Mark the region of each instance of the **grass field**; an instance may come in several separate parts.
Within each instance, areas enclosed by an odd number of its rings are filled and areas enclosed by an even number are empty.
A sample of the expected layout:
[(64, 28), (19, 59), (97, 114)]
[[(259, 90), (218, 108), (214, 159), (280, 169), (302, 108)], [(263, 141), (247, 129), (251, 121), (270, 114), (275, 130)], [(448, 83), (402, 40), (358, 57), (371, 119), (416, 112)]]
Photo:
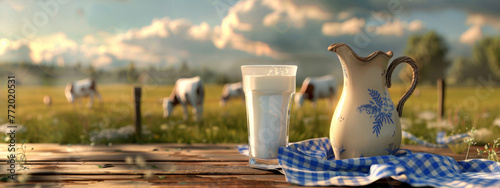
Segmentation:
[[(133, 106), (132, 91), (133, 85), (99, 85), (98, 89), (103, 97), (103, 104), (96, 103), (92, 109), (86, 108), (87, 99), (83, 100), (83, 105), (73, 105), (68, 103), (64, 96), (64, 86), (17, 86), (16, 91), (16, 123), (25, 127), (24, 132), (20, 132), (15, 136), (28, 142), (45, 142), (70, 144), (111, 143), (127, 143), (136, 141), (133, 135)], [(206, 91), (203, 122), (198, 123), (191, 120), (184, 122), (182, 116), (181, 107), (176, 107), (170, 119), (163, 119), (161, 104), (158, 99), (169, 95), (173, 86), (143, 86), (142, 109), (142, 122), (145, 133), (141, 142), (152, 143), (247, 143), (247, 133), (245, 106), (242, 100), (230, 101), (226, 107), (220, 107), (218, 101), (223, 85), (205, 85)], [(500, 137), (500, 126), (495, 125), (495, 119), (499, 117), (500, 96), (499, 88), (482, 86), (472, 87), (451, 87), (447, 89), (445, 123), (437, 124), (435, 118), (435, 112), (437, 108), (437, 95), (436, 88), (431, 86), (419, 86), (419, 91), (406, 102), (403, 115), (404, 126), (406, 130), (425, 140), (434, 142), (438, 130), (446, 130), (448, 134), (466, 132), (466, 128), (486, 129), (490, 132), (478, 139), (483, 143), (492, 142), (494, 138)], [(334, 110), (327, 107), (326, 100), (321, 100), (315, 110), (307, 101), (302, 109), (296, 110), (292, 105), (290, 131), (290, 142), (319, 137), (328, 137), (331, 118)], [(405, 91), (403, 86), (395, 86), (389, 89), (395, 105)], [(44, 105), (42, 100), (44, 95), (51, 95), (53, 102), (52, 106), (48, 107)], [(7, 113), (0, 118), (0, 124), (8, 124)], [(7, 99), (7, 92), (3, 89), (0, 95), (1, 99)], [(0, 100), (0, 105), (6, 108), (7, 104), (5, 100)]]

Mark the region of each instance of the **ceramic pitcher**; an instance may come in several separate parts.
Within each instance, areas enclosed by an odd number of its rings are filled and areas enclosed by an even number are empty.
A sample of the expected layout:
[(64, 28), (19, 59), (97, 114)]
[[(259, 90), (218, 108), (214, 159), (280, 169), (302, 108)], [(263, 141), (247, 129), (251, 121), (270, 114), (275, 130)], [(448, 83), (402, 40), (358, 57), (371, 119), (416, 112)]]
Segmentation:
[[(387, 52), (377, 51), (366, 57), (360, 57), (347, 45), (343, 43), (337, 43), (329, 46), (328, 50), (336, 53), (342, 66), (344, 77), (343, 91), (333, 116), (330, 129), (330, 141), (333, 148), (336, 159), (342, 159), (386, 155), (393, 154), (398, 151), (401, 143), (401, 126), (399, 118), (401, 116), (404, 103), (413, 92), (418, 82), (418, 69), (415, 62), (410, 58), (405, 56), (394, 59), (387, 69), (387, 64), (393, 55), (392, 51)], [(396, 108), (387, 90), (391, 87), (391, 75), (397, 65), (404, 62), (409, 64), (413, 70), (413, 76), (411, 88), (402, 96)]]

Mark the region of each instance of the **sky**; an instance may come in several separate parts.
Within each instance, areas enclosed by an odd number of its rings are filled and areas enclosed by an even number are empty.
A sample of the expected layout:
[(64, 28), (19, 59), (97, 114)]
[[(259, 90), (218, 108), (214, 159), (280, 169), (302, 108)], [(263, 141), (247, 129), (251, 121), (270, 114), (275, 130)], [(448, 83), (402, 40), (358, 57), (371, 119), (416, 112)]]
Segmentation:
[(42, 0), (38, 1), (20, 0), (0, 0), (0, 63), (11, 62), (27, 62), (63, 66), (71, 66), (78, 62), (84, 65), (91, 65), (99, 69), (110, 69), (126, 65), (132, 61), (139, 67), (164, 67), (177, 65), (184, 60), (192, 66), (203, 66), (225, 71), (231, 71), (243, 64), (301, 64), (319, 65), (338, 62), (337, 56), (326, 49), (330, 44), (342, 42), (348, 44), (360, 55), (366, 56), (375, 51), (393, 51), (396, 57), (404, 54), (407, 38), (412, 35), (426, 33), (432, 29), (443, 36), (449, 48), (448, 58), (451, 60), (460, 56), (470, 56), (474, 43), (486, 36), (498, 35), (500, 28), (500, 1), (473, 1), (459, 0), (455, 1), (407, 0), (338, 1), (316, 0), (164, 0)]

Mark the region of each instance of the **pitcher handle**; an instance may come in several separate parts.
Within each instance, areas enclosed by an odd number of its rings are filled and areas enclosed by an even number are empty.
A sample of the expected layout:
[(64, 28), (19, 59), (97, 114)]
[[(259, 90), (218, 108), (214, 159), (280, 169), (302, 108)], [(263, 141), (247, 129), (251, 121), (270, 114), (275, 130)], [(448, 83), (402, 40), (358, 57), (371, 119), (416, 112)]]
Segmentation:
[(391, 86), (391, 76), (397, 65), (401, 63), (406, 63), (410, 65), (413, 71), (412, 83), (408, 91), (401, 97), (399, 102), (397, 106), (397, 109), (399, 117), (401, 117), (404, 104), (416, 88), (418, 81), (418, 68), (414, 60), (409, 57), (405, 56), (401, 56), (393, 60), (389, 66), (387, 70), (386, 77), (386, 85), (389, 89)]

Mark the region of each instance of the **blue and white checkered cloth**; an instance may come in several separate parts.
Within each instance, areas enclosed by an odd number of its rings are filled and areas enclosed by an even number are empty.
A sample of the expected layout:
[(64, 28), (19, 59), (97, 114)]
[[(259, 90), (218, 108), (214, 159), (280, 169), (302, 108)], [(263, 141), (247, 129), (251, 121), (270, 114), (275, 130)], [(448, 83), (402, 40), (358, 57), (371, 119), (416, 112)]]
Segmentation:
[[(396, 155), (391, 155), (359, 158), (340, 160), (334, 160), (334, 154), (328, 138), (318, 138), (290, 144), (288, 147), (280, 147), (278, 157), (281, 166), (286, 176), (287, 182), (307, 186), (328, 186), (332, 185), (343, 186), (356, 186), (367, 185), (374, 182), (379, 179), (390, 177), (396, 180), (407, 183), (413, 186), (458, 187), (500, 187), (500, 168), (497, 162), (476, 159), (474, 160), (457, 162), (451, 157), (437, 155), (426, 153), (413, 153), (408, 150), (399, 150)], [(239, 147), (241, 152), (245, 150), (245, 147)]]
[(470, 137), (471, 136), (467, 133), (458, 134), (447, 137), (445, 136), (445, 132), (443, 131), (438, 132), (436, 138), (436, 144), (428, 142), (417, 137), (408, 132), (404, 131), (402, 131), (402, 136), (411, 140), (414, 141), (419, 144), (427, 147), (440, 148), (448, 148), (447, 144), (449, 143), (453, 143), (459, 140)]

